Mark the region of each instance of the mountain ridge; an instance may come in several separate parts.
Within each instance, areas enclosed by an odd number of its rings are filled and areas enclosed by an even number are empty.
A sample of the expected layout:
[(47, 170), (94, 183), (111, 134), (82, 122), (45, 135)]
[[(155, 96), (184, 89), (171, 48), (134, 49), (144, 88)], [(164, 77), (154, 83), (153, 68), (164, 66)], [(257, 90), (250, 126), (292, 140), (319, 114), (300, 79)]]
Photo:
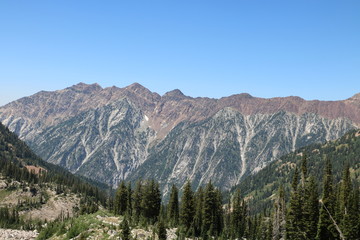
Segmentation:
[[(165, 188), (168, 184), (184, 182), (184, 179), (191, 177), (201, 184), (212, 178), (216, 179), (216, 184), (223, 184), (227, 189), (240, 181), (242, 177), (257, 171), (281, 155), (308, 144), (336, 139), (347, 131), (360, 126), (360, 100), (356, 95), (343, 101), (307, 101), (299, 97), (256, 98), (246, 93), (238, 94), (218, 99), (204, 98), (194, 98), (184, 95), (178, 88), (161, 96), (136, 83), (123, 88), (113, 87), (103, 88), (97, 84), (80, 83), (61, 90), (50, 92), (40, 92), (29, 97), (22, 98), (0, 108), (0, 121), (26, 141), (40, 156), (49, 161), (65, 167), (70, 170), (115, 186), (122, 179), (134, 179), (144, 176), (151, 178), (158, 176), (157, 170), (150, 174), (146, 171), (152, 168), (150, 162), (162, 169), (162, 184)], [(176, 182), (172, 180), (178, 171), (182, 172), (181, 181)], [(234, 171), (232, 176), (227, 176), (224, 171)], [(231, 154), (225, 149), (232, 149)], [(205, 175), (200, 177), (195, 172)]]
[[(306, 100), (297, 96), (266, 98), (254, 97), (247, 93), (242, 93), (216, 99), (215, 98), (199, 97), (195, 98), (185, 95), (178, 89), (173, 90), (166, 93), (162, 96), (149, 90), (138, 83), (134, 83), (124, 88), (112, 87), (102, 88), (98, 83), (90, 84), (86, 84), (82, 82), (64, 89), (55, 91), (41, 91), (31, 96), (24, 97), (0, 107), (0, 112), (4, 109), (18, 107), (20, 104), (25, 105), (36, 103), (48, 97), (49, 94), (58, 96), (62, 102), (63, 98), (67, 97), (71, 98), (80, 97), (81, 103), (83, 105), (89, 104), (90, 98), (93, 105), (85, 109), (79, 110), (88, 110), (88, 108), (100, 106), (112, 101), (117, 97), (127, 97), (133, 102), (148, 112), (155, 109), (157, 104), (161, 105), (165, 102), (163, 98), (173, 100), (170, 98), (176, 96), (176, 100), (189, 101), (196, 101), (200, 102), (204, 105), (215, 106), (215, 110), (208, 115), (212, 115), (224, 107), (232, 107), (244, 114), (263, 113), (271, 113), (282, 110), (299, 114), (310, 111), (324, 116), (330, 118), (335, 118), (339, 117), (341, 112), (347, 114), (349, 119), (360, 125), (360, 113), (356, 108), (352, 115), (349, 110), (354, 110), (353, 104), (360, 104), (360, 93), (356, 94), (348, 99), (335, 101)], [(152, 101), (154, 104), (144, 104), (144, 102), (138, 102), (134, 101), (134, 97), (138, 97), (147, 102)], [(332, 111), (328, 112), (330, 103), (332, 108), (336, 107), (339, 113)], [(25, 117), (31, 113), (25, 109), (20, 113)], [(91, 95), (98, 92), (98, 98), (93, 99)], [(255, 108), (260, 106), (264, 107), (257, 109)], [(82, 95), (89, 95), (87, 98)], [(50, 107), (56, 107), (60, 107), (55, 105)], [(68, 104), (66, 101), (62, 104)], [(346, 109), (347, 106), (351, 109)], [(305, 105), (302, 107), (298, 105)]]

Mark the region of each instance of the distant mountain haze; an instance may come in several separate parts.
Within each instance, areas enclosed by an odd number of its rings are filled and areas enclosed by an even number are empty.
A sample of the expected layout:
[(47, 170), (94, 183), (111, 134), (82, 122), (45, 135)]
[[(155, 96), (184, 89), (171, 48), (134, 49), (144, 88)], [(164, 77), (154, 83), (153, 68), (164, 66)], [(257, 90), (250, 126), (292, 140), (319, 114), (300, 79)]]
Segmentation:
[(192, 180), (195, 187), (205, 184), (211, 179), (214, 184), (226, 190), (239, 183), (243, 177), (258, 171), (279, 157), (296, 149), (313, 143), (336, 139), (360, 125), (360, 93), (343, 101), (307, 101), (299, 97), (259, 98), (244, 93), (218, 99), (204, 98), (193, 98), (185, 95), (179, 90), (173, 90), (161, 96), (136, 83), (124, 88), (113, 87), (103, 88), (97, 84), (91, 85), (81, 83), (65, 89), (51, 92), (43, 91), (10, 103), (0, 108), (0, 121), (27, 142), (36, 153), (47, 161), (63, 166), (73, 172), (116, 186), (120, 180), (135, 180), (139, 178), (154, 178), (160, 181), (165, 194), (172, 183), (182, 186), (186, 179)]

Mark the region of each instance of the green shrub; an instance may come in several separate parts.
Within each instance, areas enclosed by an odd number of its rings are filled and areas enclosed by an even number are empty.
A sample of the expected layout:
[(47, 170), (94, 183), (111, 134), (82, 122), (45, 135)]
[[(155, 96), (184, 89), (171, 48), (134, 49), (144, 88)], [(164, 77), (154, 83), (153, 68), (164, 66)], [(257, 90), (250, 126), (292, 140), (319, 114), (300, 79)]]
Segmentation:
[(74, 223), (73, 223), (67, 233), (67, 238), (73, 238), (77, 236), (81, 233), (86, 231), (87, 229), (86, 225), (85, 224), (85, 223), (80, 222), (76, 222)]
[(59, 227), (59, 225), (55, 223), (50, 223), (47, 227), (42, 229), (37, 239), (41, 240), (45, 240), (50, 238), (51, 237), (58, 231)]

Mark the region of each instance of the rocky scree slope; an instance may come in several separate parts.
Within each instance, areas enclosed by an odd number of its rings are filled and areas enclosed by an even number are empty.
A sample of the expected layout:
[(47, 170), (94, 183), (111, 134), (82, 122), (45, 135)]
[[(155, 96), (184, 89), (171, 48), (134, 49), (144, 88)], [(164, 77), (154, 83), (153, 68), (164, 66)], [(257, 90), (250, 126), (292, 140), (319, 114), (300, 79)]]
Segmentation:
[(81, 83), (62, 90), (51, 92), (40, 92), (34, 95), (17, 100), (0, 108), (0, 120), (30, 145), (45, 160), (65, 167), (71, 171), (116, 186), (121, 179), (135, 180), (139, 177), (159, 178), (166, 192), (168, 183), (182, 184), (186, 178), (196, 182), (195, 187), (212, 179), (215, 185), (222, 186), (227, 189), (240, 182), (243, 177), (256, 172), (278, 157), (295, 149), (312, 143), (335, 139), (343, 135), (347, 131), (360, 125), (360, 99), (359, 95), (343, 101), (306, 101), (298, 97), (275, 98), (267, 99), (253, 97), (248, 94), (240, 94), (219, 99), (201, 98), (193, 98), (186, 96), (177, 89), (161, 96), (136, 83), (124, 88), (111, 87), (103, 88), (96, 84), (89, 85)]

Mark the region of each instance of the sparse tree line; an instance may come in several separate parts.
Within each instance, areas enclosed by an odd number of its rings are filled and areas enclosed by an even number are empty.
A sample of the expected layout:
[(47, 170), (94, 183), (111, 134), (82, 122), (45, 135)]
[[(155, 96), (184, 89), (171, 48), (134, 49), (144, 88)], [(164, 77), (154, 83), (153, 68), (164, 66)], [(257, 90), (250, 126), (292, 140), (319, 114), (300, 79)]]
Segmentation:
[(81, 198), (80, 205), (78, 211), (79, 214), (97, 212), (99, 205), (106, 206), (106, 195), (99, 190), (99, 189), (68, 173), (63, 175), (60, 173), (52, 171), (45, 171), (38, 174), (27, 170), (21, 163), (16, 161), (14, 162), (8, 160), (4, 153), (0, 151), (0, 175), (5, 181), (7, 185), (6, 190), (11, 191), (18, 189), (24, 192), (30, 192), (33, 198), (18, 200), (18, 203), (12, 207), (7, 207), (5, 206), (0, 208), (0, 227), (7, 228), (13, 228), (32, 229), (37, 228), (41, 225), (34, 221), (23, 221), (19, 215), (19, 211), (29, 210), (35, 208), (40, 208), (48, 199), (46, 189), (53, 189), (58, 194), (64, 194), (73, 193), (78, 194)]
[(157, 226), (159, 239), (166, 239), (166, 227), (179, 227), (178, 233), (182, 238), (187, 237), (202, 237), (206, 239), (211, 236), (220, 236), (224, 228), (224, 209), (223, 209), (221, 192), (210, 183), (204, 188), (200, 188), (195, 192), (192, 190), (190, 181), (186, 183), (183, 189), (183, 193), (179, 204), (179, 196), (177, 187), (174, 184), (171, 189), (170, 198), (167, 205), (162, 204), (161, 194), (159, 184), (153, 180), (147, 181), (138, 181), (133, 190), (130, 183), (121, 182), (116, 192), (113, 203), (110, 205), (112, 211), (116, 214), (125, 216), (126, 221), (131, 226), (144, 226), (156, 224)]
[[(40, 186), (47, 183), (55, 185), (57, 194), (67, 192), (65, 191), (70, 191), (76, 194), (82, 194), (87, 197), (90, 197), (104, 205), (106, 205), (106, 195), (96, 187), (96, 183), (94, 182), (89, 183), (83, 179), (74, 175), (60, 167), (46, 162), (41, 159), (33, 153), (27, 145), (23, 141), (19, 140), (17, 135), (12, 132), (0, 122), (0, 174), (4, 177), (10, 180), (14, 180), (20, 182), (25, 182), (29, 184), (36, 184)], [(41, 166), (46, 171), (40, 171), (39, 175), (32, 171), (26, 169), (25, 165)]]
[(285, 197), (284, 188), (280, 187), (278, 196), (275, 202), (274, 213), (269, 224), (269, 229), (272, 230), (267, 233), (272, 236), (267, 238), (275, 240), (282, 239), (307, 240), (307, 239), (326, 240), (333, 240), (337, 239), (344, 240), (355, 240), (360, 239), (360, 213), (359, 190), (358, 183), (351, 180), (349, 167), (345, 165), (343, 171), (341, 180), (338, 184), (334, 184), (331, 161), (327, 158), (323, 175), (322, 192), (320, 197), (318, 193), (318, 184), (315, 180), (314, 176), (307, 176), (306, 158), (304, 155), (300, 169), (296, 168), (293, 178), (292, 184), (292, 188), (288, 205), (285, 204)]
[[(204, 188), (200, 187), (197, 191), (193, 191), (189, 181), (184, 185), (181, 198), (179, 200), (179, 189), (174, 185), (172, 186), (169, 199), (166, 205), (162, 203), (161, 194), (158, 183), (153, 180), (148, 181), (138, 181), (133, 190), (130, 183), (121, 182), (116, 192), (113, 202), (109, 205), (115, 214), (125, 216), (125, 232), (128, 232), (129, 226), (138, 226), (157, 225), (157, 233), (160, 239), (166, 239), (166, 228), (178, 228), (178, 235), (180, 239), (185, 239), (185, 237), (191, 237), (205, 239), (209, 239), (213, 237), (221, 239), (233, 239), (251, 235), (252, 226), (255, 226), (254, 220), (248, 216), (248, 211), (246, 203), (242, 198), (238, 190), (234, 195), (231, 203), (223, 205), (222, 194), (210, 181)], [(122, 239), (130, 239), (129, 236)]]
[(291, 185), (291, 191), (287, 194), (284, 187), (280, 187), (277, 195), (275, 196), (273, 208), (251, 217), (247, 203), (241, 195), (240, 190), (236, 190), (228, 203), (224, 203), (222, 193), (210, 182), (204, 188), (200, 187), (197, 191), (193, 191), (190, 182), (186, 183), (182, 190), (181, 198), (179, 198), (179, 191), (175, 185), (172, 186), (169, 200), (166, 204), (162, 203), (159, 184), (154, 181), (139, 181), (133, 190), (130, 183), (121, 182), (118, 188), (111, 207), (113, 212), (118, 215), (123, 215), (130, 226), (145, 226), (149, 224), (157, 224), (159, 229), (177, 227), (180, 240), (186, 237), (205, 239), (253, 239), (278, 240), (282, 239), (301, 240), (331, 240), (340, 239), (353, 240), (360, 239), (360, 215), (359, 188), (356, 182), (351, 182), (349, 166), (344, 166), (341, 182), (334, 184), (331, 162), (327, 159), (323, 173), (322, 194), (317, 193), (320, 185), (314, 176), (308, 176), (306, 155), (304, 156), (300, 166), (296, 168)]

